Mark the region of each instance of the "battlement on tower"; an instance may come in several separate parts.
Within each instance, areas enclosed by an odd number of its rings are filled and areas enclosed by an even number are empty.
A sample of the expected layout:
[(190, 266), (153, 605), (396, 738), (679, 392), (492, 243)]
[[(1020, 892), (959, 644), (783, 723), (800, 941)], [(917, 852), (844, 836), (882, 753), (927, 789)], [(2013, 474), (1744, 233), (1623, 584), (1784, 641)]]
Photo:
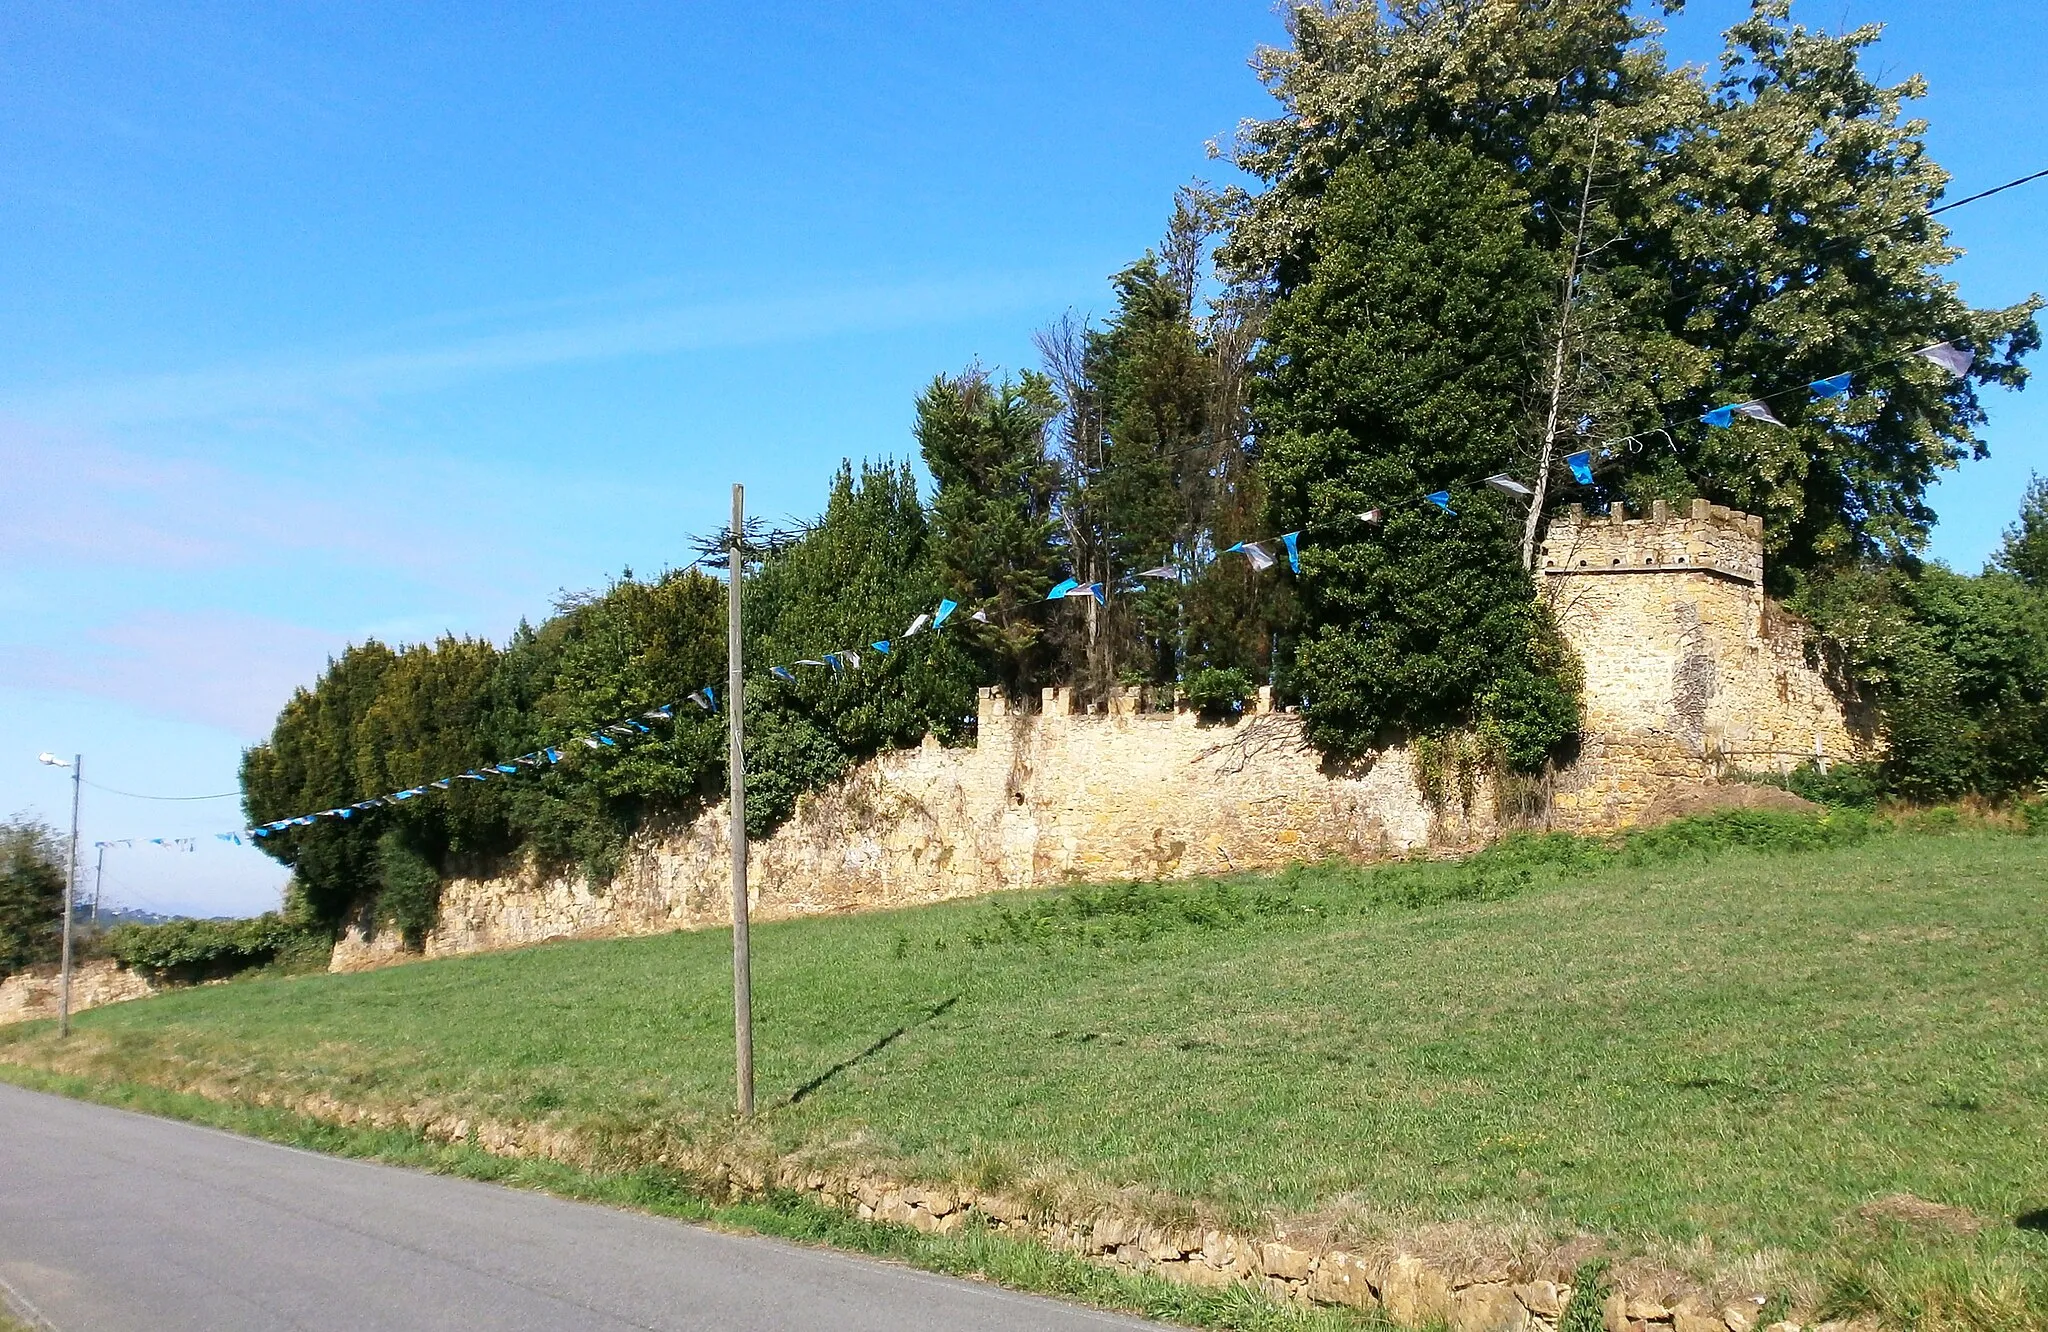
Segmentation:
[(1683, 516), (1674, 514), (1666, 501), (1656, 501), (1648, 518), (1628, 518), (1623, 505), (1616, 502), (1606, 516), (1589, 516), (1582, 505), (1573, 505), (1552, 522), (1539, 555), (1539, 566), (1546, 575), (1582, 575), (1702, 572), (1760, 587), (1763, 575), (1763, 519), (1695, 498)]

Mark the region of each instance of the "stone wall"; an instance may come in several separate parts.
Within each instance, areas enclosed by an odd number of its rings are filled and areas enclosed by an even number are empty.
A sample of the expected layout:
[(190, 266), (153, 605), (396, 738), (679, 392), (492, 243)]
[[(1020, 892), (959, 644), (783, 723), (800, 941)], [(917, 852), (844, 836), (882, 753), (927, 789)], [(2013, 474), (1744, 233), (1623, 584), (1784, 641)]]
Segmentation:
[[(96, 959), (76, 963), (73, 971), (70, 1008), (74, 1014), (93, 1007), (156, 994), (158, 988), (140, 973), (129, 971), (110, 959)], [(58, 1016), (60, 982), (58, 968), (53, 964), (29, 968), (0, 980), (0, 1024)]]
[[(1150, 711), (1136, 693), (1121, 694), (1104, 710), (1078, 712), (1071, 692), (1051, 689), (1026, 712), (985, 690), (973, 747), (887, 752), (801, 801), (791, 821), (753, 849), (752, 909), (764, 918), (899, 906), (1073, 881), (1188, 877), (1340, 856), (1364, 860), (1418, 850), (1469, 850), (1502, 831), (1496, 793), (1483, 781), (1471, 808), (1431, 808), (1418, 786), (1410, 754), (1398, 745), (1364, 763), (1328, 766), (1305, 740), (1299, 715), (1273, 711), (1269, 695), (1234, 723), (1207, 722), (1188, 710)], [(1711, 783), (1730, 771), (1785, 767), (1804, 758), (1845, 759), (1862, 752), (1833, 689), (1805, 660), (1802, 629), (1767, 606), (1758, 520), (1700, 503), (1677, 519), (1660, 504), (1648, 519), (1565, 517), (1552, 527), (1543, 555), (1545, 592), (1586, 669), (1584, 752), (1515, 810), (1547, 827), (1598, 831), (1631, 824), (1670, 791)], [(636, 836), (616, 879), (603, 886), (529, 867), (506, 876), (451, 878), (423, 952), (431, 957), (563, 938), (645, 933), (725, 923), (729, 919), (727, 819), (720, 805), (685, 823)], [(404, 957), (400, 939), (359, 919), (336, 946), (333, 966), (350, 970)]]
[[(803, 796), (790, 822), (750, 850), (751, 910), (763, 918), (892, 907), (1082, 880), (1187, 877), (1339, 856), (1370, 859), (1426, 846), (1477, 846), (1494, 832), (1491, 818), (1433, 812), (1421, 797), (1406, 750), (1394, 748), (1368, 764), (1328, 771), (1304, 739), (1299, 715), (1272, 711), (1268, 697), (1233, 724), (1207, 722), (1190, 711), (1148, 712), (1127, 694), (1108, 712), (1076, 713), (1070, 692), (1047, 690), (1039, 711), (1019, 712), (987, 690), (981, 701), (976, 745), (948, 750), (935, 744), (880, 755), (829, 788)], [(577, 872), (451, 879), (444, 884), (439, 922), (423, 942), (427, 957), (517, 945), (544, 939), (644, 933), (729, 922), (727, 815), (722, 802), (685, 824), (635, 837), (618, 878), (596, 889)], [(335, 969), (351, 969), (399, 957), (401, 941), (357, 922), (336, 946)]]

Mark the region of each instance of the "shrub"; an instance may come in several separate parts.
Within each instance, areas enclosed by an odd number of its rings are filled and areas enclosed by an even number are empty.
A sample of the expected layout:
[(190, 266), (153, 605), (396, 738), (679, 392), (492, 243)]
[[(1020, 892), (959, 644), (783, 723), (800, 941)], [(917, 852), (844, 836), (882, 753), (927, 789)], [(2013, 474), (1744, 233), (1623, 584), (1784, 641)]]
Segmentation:
[(1881, 766), (1872, 762), (1836, 764), (1824, 771), (1810, 761), (1797, 767), (1784, 780), (1785, 788), (1801, 797), (1830, 807), (1868, 809), (1874, 808), (1886, 792)]
[(1241, 712), (1245, 701), (1256, 689), (1248, 673), (1238, 669), (1223, 669), (1208, 667), (1190, 672), (1182, 683), (1182, 691), (1202, 716), (1218, 719), (1228, 718)]
[(150, 925), (129, 923), (116, 926), (105, 937), (105, 951), (122, 965), (163, 978), (187, 981), (218, 978), (252, 968), (281, 962), (291, 965), (322, 966), (331, 937), (272, 912), (251, 918), (224, 920), (176, 920)]

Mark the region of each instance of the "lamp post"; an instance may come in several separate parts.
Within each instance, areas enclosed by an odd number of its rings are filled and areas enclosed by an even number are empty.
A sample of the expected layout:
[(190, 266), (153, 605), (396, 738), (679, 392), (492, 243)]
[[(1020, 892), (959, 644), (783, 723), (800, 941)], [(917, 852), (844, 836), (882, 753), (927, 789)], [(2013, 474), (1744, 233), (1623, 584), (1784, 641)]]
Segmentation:
[(78, 871), (79, 822), (82, 787), (82, 753), (68, 763), (45, 751), (38, 758), (45, 765), (71, 769), (74, 792), (67, 870), (64, 888), (60, 976), (59, 1017), (59, 1037), (68, 1037), (73, 946), (74, 892)]

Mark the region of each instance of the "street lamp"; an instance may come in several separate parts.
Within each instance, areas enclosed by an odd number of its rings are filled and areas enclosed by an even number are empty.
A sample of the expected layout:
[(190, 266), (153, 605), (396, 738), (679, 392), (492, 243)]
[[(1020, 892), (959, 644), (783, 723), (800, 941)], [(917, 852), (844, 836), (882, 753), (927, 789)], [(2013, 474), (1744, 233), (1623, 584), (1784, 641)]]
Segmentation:
[(39, 762), (45, 765), (71, 769), (74, 793), (67, 873), (64, 888), (60, 980), (59, 1037), (68, 1037), (73, 943), (74, 887), (77, 878), (78, 862), (80, 799), (82, 788), (82, 754), (67, 762), (46, 751), (39, 755)]

